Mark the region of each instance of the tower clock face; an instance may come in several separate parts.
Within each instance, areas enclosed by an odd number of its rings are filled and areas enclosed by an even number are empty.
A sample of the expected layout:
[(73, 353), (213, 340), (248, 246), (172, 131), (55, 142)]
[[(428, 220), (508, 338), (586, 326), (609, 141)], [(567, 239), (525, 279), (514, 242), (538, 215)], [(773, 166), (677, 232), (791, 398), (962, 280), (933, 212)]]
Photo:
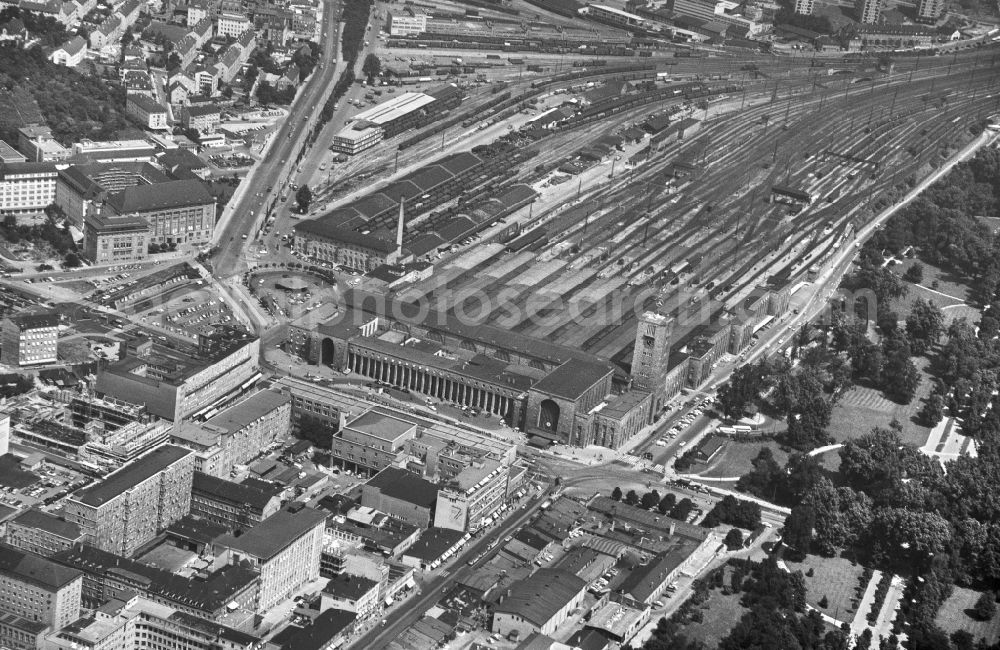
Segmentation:
[(654, 346), (655, 342), (654, 338), (650, 336), (644, 336), (643, 339), (643, 343), (646, 348), (651, 348)]

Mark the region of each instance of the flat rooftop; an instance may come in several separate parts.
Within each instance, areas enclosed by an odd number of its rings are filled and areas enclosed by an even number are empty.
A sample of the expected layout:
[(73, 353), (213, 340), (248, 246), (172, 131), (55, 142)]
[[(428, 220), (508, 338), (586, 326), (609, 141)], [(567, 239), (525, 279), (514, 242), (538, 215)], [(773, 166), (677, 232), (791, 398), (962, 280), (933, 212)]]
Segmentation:
[(287, 508), (281, 510), (261, 522), (239, 537), (229, 536), (218, 539), (217, 545), (227, 547), (264, 560), (271, 559), (313, 528), (326, 521), (327, 513), (313, 508), (303, 507), (294, 512)]
[(389, 442), (394, 442), (416, 428), (416, 424), (411, 421), (396, 417), (383, 411), (372, 409), (362, 414), (346, 424), (345, 429), (350, 429)]
[(111, 501), (128, 490), (145, 481), (194, 452), (182, 447), (168, 444), (157, 448), (126, 465), (121, 469), (109, 475), (96, 484), (77, 492), (73, 499), (88, 506), (99, 507)]

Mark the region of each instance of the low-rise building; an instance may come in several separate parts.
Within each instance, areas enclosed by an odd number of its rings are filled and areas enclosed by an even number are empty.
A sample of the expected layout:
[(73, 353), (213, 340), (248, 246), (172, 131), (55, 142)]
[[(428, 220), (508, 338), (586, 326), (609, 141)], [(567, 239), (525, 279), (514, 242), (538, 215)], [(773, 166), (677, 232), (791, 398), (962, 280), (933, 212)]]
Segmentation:
[(66, 159), (72, 155), (72, 150), (65, 147), (56, 141), (53, 137), (49, 127), (35, 124), (18, 129), (18, 148), (27, 158), (29, 162), (52, 162)]
[(169, 129), (167, 109), (156, 100), (144, 94), (132, 93), (127, 96), (126, 107), (126, 112), (134, 117), (146, 128), (152, 130), (165, 130)]
[(423, 528), (429, 527), (437, 498), (438, 488), (432, 483), (411, 472), (394, 467), (387, 467), (361, 486), (361, 505), (378, 510)]
[(14, 366), (30, 366), (57, 362), (59, 317), (57, 313), (30, 314), (12, 315), (4, 318), (0, 326), (2, 333), (0, 340), (0, 362)]
[(494, 608), (491, 630), (504, 636), (516, 631), (522, 639), (534, 632), (550, 635), (583, 601), (587, 584), (575, 575), (556, 569), (542, 568), (527, 578), (512, 585)]
[(380, 583), (362, 576), (344, 573), (329, 580), (320, 595), (320, 610), (337, 609), (355, 613), (359, 619), (365, 618), (379, 607), (379, 597)]
[(182, 123), (185, 128), (198, 130), (199, 134), (207, 134), (214, 133), (221, 119), (221, 112), (218, 106), (211, 104), (203, 104), (199, 105), (191, 105), (184, 107), (182, 115)]
[(82, 62), (88, 51), (87, 42), (83, 37), (77, 35), (54, 50), (49, 57), (52, 62), (58, 65), (63, 65), (69, 67), (76, 67)]

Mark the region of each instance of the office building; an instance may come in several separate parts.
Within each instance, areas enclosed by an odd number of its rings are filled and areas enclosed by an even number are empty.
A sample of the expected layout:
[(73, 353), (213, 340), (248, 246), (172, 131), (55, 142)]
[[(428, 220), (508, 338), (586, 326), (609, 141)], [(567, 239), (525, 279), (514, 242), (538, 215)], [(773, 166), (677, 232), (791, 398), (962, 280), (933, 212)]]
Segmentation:
[(3, 541), (12, 547), (44, 557), (48, 557), (84, 541), (84, 534), (77, 525), (43, 511), (29, 508), (7, 523)]
[(408, 7), (403, 7), (400, 11), (394, 10), (386, 12), (387, 18), (387, 28), (390, 36), (402, 36), (417, 35), (423, 33), (427, 30), (427, 22), (428, 16), (414, 8)]
[(179, 180), (150, 185), (133, 186), (109, 195), (102, 209), (110, 210), (112, 214), (121, 215), (128, 214), (144, 218), (152, 226), (151, 243), (162, 244), (203, 244), (211, 240), (216, 221), (216, 202), (200, 180)]
[(866, 24), (875, 24), (879, 22), (884, 4), (884, 0), (855, 0), (856, 19), (861, 23)]
[(67, 499), (64, 510), (66, 519), (80, 527), (88, 543), (100, 549), (128, 557), (167, 527), (189, 513), (194, 466), (194, 454), (188, 449), (172, 445), (163, 445), (127, 465), (89, 487), (83, 489)]
[(433, 513), (437, 500), (438, 487), (410, 471), (388, 466), (361, 486), (361, 506), (380, 511), (422, 528), (430, 527)]
[(152, 162), (155, 158), (157, 150), (154, 144), (148, 140), (142, 139), (102, 141), (95, 141), (87, 139), (83, 139), (73, 145), (74, 154), (80, 158), (105, 163)]
[(13, 615), (32, 622), (60, 628), (76, 620), (80, 615), (83, 574), (79, 571), (64, 566), (49, 559), (0, 544), (0, 613)]
[(58, 174), (54, 164), (47, 162), (26, 162), (22, 163), (0, 163), (0, 214), (38, 213), (55, 201), (56, 178)]
[(230, 563), (248, 562), (260, 573), (260, 591), (257, 611), (266, 612), (303, 585), (319, 578), (320, 562), (326, 518), (326, 513), (295, 503), (269, 517), (240, 536), (227, 536), (216, 540), (216, 548), (228, 550)]
[(173, 442), (190, 448), (196, 452), (196, 471), (222, 478), (228, 477), (236, 465), (244, 464), (260, 455), (262, 451), (274, 442), (286, 439), (291, 431), (291, 395), (271, 389), (255, 393), (203, 422), (185, 422), (178, 425), (173, 432)]
[(365, 122), (353, 122), (332, 137), (331, 149), (336, 152), (354, 155), (372, 147), (382, 141), (385, 132), (381, 126)]
[(175, 350), (161, 350), (157, 348), (146, 356), (129, 356), (107, 367), (98, 374), (96, 388), (97, 394), (135, 403), (142, 403), (151, 414), (178, 423), (184, 418), (212, 415), (232, 400), (248, 391), (260, 377), (259, 367), (260, 343), (258, 338), (239, 329), (223, 327), (210, 334), (200, 336), (197, 354), (188, 355)]
[(0, 339), (0, 362), (8, 365), (21, 367), (55, 363), (58, 359), (57, 349), (58, 343), (59, 315), (55, 313), (38, 313), (6, 316), (0, 324), (2, 328), (2, 339)]
[(190, 513), (207, 521), (218, 524), (231, 531), (244, 531), (250, 529), (277, 512), (281, 505), (280, 490), (264, 490), (253, 485), (240, 484), (196, 471), (193, 476)]
[(22, 163), (27, 162), (27, 157), (9, 144), (6, 141), (0, 140), (0, 163), (6, 164), (15, 163)]
[(55, 204), (60, 207), (74, 225), (83, 229), (85, 215), (98, 211), (110, 192), (117, 192), (133, 186), (166, 182), (170, 179), (161, 171), (147, 162), (124, 162), (118, 163), (96, 162), (92, 163), (72, 165), (59, 171), (55, 191)]
[(814, 0), (796, 0), (795, 5), (795, 13), (801, 15), (812, 15), (814, 7)]
[(0, 412), (0, 456), (6, 455), (9, 451), (10, 427), (10, 417), (7, 413)]
[(94, 265), (129, 263), (147, 259), (150, 241), (151, 229), (148, 220), (136, 215), (118, 215), (94, 213), (84, 216), (84, 257)]
[(467, 467), (455, 477), (442, 484), (437, 494), (434, 519), (434, 527), (465, 531), (473, 531), (492, 522), (493, 515), (503, 504), (508, 493), (509, 467), (493, 459)]
[(72, 155), (72, 150), (63, 146), (54, 139), (50, 127), (38, 125), (29, 125), (18, 130), (18, 148), (26, 157), (29, 162), (52, 162), (66, 159)]

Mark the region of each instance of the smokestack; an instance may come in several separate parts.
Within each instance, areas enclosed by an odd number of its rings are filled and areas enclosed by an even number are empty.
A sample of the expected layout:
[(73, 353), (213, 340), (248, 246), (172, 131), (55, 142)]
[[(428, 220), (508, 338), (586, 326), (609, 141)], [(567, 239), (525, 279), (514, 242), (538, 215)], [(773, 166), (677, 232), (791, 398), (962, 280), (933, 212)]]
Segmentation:
[(401, 199), (400, 201), (398, 218), (396, 239), (397, 253), (400, 257), (402, 254), (404, 218), (405, 204), (405, 199)]

